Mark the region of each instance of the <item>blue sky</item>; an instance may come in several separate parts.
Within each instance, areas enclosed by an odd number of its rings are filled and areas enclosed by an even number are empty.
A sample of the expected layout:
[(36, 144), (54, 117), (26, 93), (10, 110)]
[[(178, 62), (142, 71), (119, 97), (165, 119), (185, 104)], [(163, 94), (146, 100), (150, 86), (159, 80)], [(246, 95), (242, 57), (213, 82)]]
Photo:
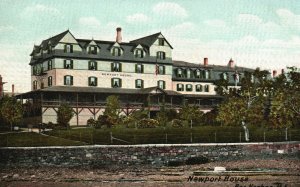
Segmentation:
[(93, 0), (86, 1), (81, 0), (0, 0), (0, 73), (8, 83), (5, 89), (9, 91), (12, 83), (16, 84), (16, 91), (22, 92), (30, 90), (30, 69), (28, 64), (30, 59), (29, 55), (34, 44), (40, 44), (40, 42), (69, 28), (76, 38), (93, 38), (103, 40), (115, 40), (115, 28), (119, 26), (123, 28), (123, 40), (127, 41), (161, 31), (174, 48), (173, 53), (173, 59), (198, 63), (202, 63), (204, 57), (208, 57), (210, 64), (226, 65), (229, 59), (233, 58), (238, 66), (244, 66), (252, 68), (259, 67), (263, 69), (280, 69), (289, 66), (300, 66), (300, 0), (201, 0), (167, 1), (113, 0), (109, 1)]

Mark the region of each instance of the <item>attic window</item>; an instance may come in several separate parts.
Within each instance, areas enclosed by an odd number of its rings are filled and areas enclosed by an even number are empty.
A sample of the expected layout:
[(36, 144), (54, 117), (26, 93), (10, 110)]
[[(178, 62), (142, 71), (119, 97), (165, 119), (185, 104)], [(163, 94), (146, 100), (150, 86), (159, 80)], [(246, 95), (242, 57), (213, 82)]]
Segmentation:
[(122, 49), (119, 47), (114, 47), (112, 50), (112, 55), (115, 56), (121, 56), (122, 52)]
[(97, 54), (97, 46), (89, 46), (88, 53), (91, 54)]
[(165, 52), (159, 51), (157, 53), (157, 59), (163, 60), (167, 57), (165, 57)]
[(159, 46), (164, 46), (164, 42), (165, 43), (163, 38), (159, 38), (161, 39), (158, 39), (159, 43)]
[(182, 70), (183, 69), (179, 68), (177, 70), (177, 75), (178, 77), (182, 77), (183, 75), (182, 74)]
[(136, 58), (143, 58), (144, 56), (144, 51), (141, 49), (136, 49), (134, 55)]
[(64, 46), (64, 52), (67, 53), (73, 53), (73, 45), (67, 44)]

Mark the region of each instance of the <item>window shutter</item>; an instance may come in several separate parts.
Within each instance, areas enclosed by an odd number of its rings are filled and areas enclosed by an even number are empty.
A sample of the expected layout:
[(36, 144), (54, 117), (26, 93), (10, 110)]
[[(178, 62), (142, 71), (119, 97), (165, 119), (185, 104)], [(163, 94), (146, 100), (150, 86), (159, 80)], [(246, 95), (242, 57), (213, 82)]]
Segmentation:
[(121, 89), (122, 85), (122, 79), (119, 79), (119, 80), (120, 85), (119, 83)]
[(119, 63), (119, 72), (122, 72), (122, 65), (123, 64)]
[(97, 61), (94, 62), (95, 66), (95, 70), (99, 69), (98, 68), (97, 69), (98, 65)]
[(97, 86), (98, 85), (97, 78), (95, 78), (95, 86)]
[(141, 88), (144, 88), (144, 80), (141, 80)]
[(163, 59), (165, 59), (165, 52), (163, 52)]
[(67, 51), (67, 45), (64, 45), (64, 53), (68, 52)]
[(163, 66), (163, 74), (165, 74), (165, 66)]
[(64, 60), (64, 68), (66, 68), (66, 60)]
[(137, 71), (139, 69), (137, 68), (138, 64), (135, 64), (135, 72), (138, 73)]
[(179, 84), (177, 84), (177, 91), (179, 91)]
[(166, 85), (165, 86), (165, 81), (163, 81), (163, 89), (165, 89)]
[(144, 65), (141, 65), (141, 72), (144, 73)]
[(157, 81), (157, 87), (159, 87), (159, 85), (160, 81)]
[(138, 80), (135, 80), (135, 88), (137, 88), (137, 86)]
[(113, 70), (114, 64), (115, 63), (111, 63), (111, 71), (115, 71)]
[(70, 53), (73, 53), (73, 45), (70, 45)]
[(71, 65), (70, 69), (73, 69), (73, 60), (69, 60), (71, 61)]
[(71, 85), (73, 85), (73, 76), (71, 76)]
[(88, 86), (92, 85), (91, 84), (91, 77), (88, 77)]
[(111, 87), (114, 87), (113, 82), (113, 77), (111, 80)]
[(64, 76), (64, 85), (66, 85), (66, 76)]

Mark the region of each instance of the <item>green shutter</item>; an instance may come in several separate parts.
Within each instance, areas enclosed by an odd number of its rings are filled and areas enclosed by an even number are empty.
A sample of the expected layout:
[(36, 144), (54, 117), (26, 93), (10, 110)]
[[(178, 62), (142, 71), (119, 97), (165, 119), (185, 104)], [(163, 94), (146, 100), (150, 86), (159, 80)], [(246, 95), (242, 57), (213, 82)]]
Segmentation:
[(141, 87), (144, 88), (144, 80), (141, 80)]
[(73, 53), (73, 45), (70, 45), (70, 52)]
[(88, 77), (88, 86), (90, 86), (91, 81), (91, 77)]
[(71, 85), (73, 85), (73, 76), (71, 76)]
[(67, 45), (64, 45), (64, 53), (68, 52), (67, 51)]
[(64, 60), (64, 68), (66, 68), (66, 60)]
[(64, 76), (64, 85), (66, 85), (66, 76)]
[(71, 60), (71, 69), (73, 69), (73, 60)]
[(115, 87), (113, 85), (113, 77), (111, 80), (111, 87)]
[(95, 66), (95, 70), (99, 69), (98, 68), (98, 62), (96, 61), (94, 62)]
[(120, 82), (121, 83), (119, 84), (121, 89), (122, 85), (122, 79), (119, 79)]
[(137, 84), (138, 80), (135, 80), (135, 88), (137, 88)]
[(141, 65), (141, 72), (144, 73), (144, 65)]
[(135, 72), (138, 73), (137, 71), (138, 67), (137, 69), (138, 64), (135, 64)]
[(177, 84), (177, 91), (179, 91), (179, 84)]
[(113, 71), (113, 64), (115, 63), (111, 63), (111, 71)]
[(163, 89), (165, 89), (166, 85), (165, 86), (165, 81), (163, 81)]
[(165, 74), (165, 66), (163, 66), (163, 74)]
[(97, 86), (98, 85), (97, 78), (95, 78), (95, 86)]
[(122, 72), (122, 65), (123, 64), (119, 63), (119, 68), (120, 66), (119, 71), (120, 72)]

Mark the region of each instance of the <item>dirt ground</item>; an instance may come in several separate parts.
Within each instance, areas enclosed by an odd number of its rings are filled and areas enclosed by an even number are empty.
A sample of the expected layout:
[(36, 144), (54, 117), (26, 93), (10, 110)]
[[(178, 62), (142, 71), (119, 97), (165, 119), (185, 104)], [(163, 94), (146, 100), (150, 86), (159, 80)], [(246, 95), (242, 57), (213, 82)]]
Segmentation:
[[(277, 159), (275, 160), (256, 160), (234, 161), (215, 162), (199, 165), (194, 165), (174, 167), (133, 166), (122, 167), (120, 166), (115, 166), (99, 168), (60, 168), (56, 167), (42, 168), (0, 168), (0, 186), (8, 186), (15, 187), (19, 186), (26, 187), (40, 187), (38, 186), (49, 187), (55, 186), (63, 187), (102, 186), (189, 186), (200, 186), (215, 187), (219, 186), (238, 187), (295, 187), (300, 187), (300, 160)], [(215, 166), (220, 166), (225, 167), (227, 171), (230, 170), (235, 171), (235, 173), (199, 173), (199, 171), (212, 171)], [(241, 170), (248, 171), (254, 170), (257, 171), (264, 169), (265, 173), (249, 173), (241, 172)]]

